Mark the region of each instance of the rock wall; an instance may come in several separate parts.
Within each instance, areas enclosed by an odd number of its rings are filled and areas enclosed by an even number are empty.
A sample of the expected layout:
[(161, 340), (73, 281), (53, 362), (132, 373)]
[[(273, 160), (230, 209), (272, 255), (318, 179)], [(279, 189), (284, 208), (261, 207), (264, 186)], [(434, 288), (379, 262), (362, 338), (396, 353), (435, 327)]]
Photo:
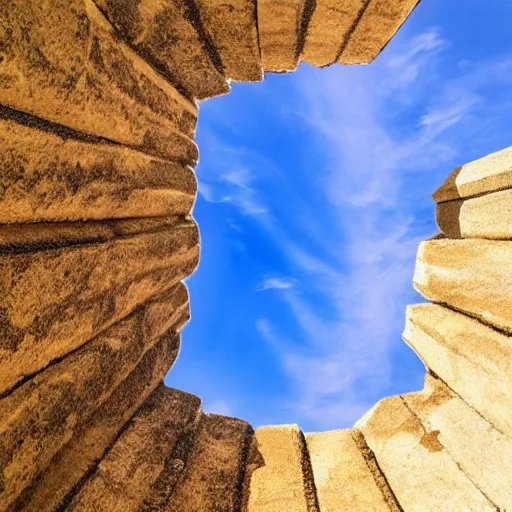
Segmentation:
[(333, 64), (368, 64), (379, 54), (416, 5), (417, 0), (36, 0), (0, 3), (0, 511), (124, 511), (227, 512), (399, 511), (512, 510), (512, 320), (510, 271), (512, 227), (512, 151), (508, 149), (457, 169), (434, 195), (441, 235), (420, 244), (413, 285), (432, 303), (409, 307), (404, 338), (427, 365), (424, 391), (384, 399), (351, 429), (304, 435), (295, 424), (254, 429), (242, 420), (202, 412), (200, 398), (163, 386), (163, 378), (179, 353), (180, 331), (190, 317), (188, 293), (182, 280), (194, 271), (199, 261), (199, 233), (191, 214), (198, 187), (193, 170), (199, 156), (194, 137), (199, 101), (229, 92), (231, 81), (261, 81), (265, 72), (290, 72), (302, 61), (321, 67)]

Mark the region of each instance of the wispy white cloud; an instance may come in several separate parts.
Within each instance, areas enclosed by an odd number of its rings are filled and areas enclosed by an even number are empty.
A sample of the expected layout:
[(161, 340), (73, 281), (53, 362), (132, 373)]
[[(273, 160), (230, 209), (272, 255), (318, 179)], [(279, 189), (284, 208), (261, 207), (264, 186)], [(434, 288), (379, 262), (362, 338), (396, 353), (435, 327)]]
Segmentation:
[(209, 413), (217, 414), (225, 416), (232, 416), (232, 409), (226, 401), (222, 399), (218, 399), (207, 403), (204, 407), (204, 412)]
[(257, 288), (258, 291), (262, 291), (270, 289), (288, 289), (293, 288), (296, 284), (294, 280), (287, 278), (277, 277), (273, 277), (267, 276), (261, 284)]

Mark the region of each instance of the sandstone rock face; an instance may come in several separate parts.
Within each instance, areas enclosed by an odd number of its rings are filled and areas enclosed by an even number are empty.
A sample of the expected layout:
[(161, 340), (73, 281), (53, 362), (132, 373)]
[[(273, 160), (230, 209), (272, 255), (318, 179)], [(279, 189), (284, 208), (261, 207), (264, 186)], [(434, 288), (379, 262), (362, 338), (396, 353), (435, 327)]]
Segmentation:
[(306, 434), (307, 444), (312, 466), (319, 507), (322, 512), (336, 512), (340, 510), (350, 510), (356, 512), (365, 512), (371, 510), (377, 512), (388, 512), (393, 509), (386, 501), (377, 484), (370, 469), (367, 464), (353, 437), (353, 432), (349, 430), (332, 431)]
[(270, 72), (281, 72), (294, 71), (299, 63), (300, 53), (299, 40), (301, 36), (302, 21), (305, 8), (305, 0), (283, 0), (279, 1), (271, 0), (258, 0), (257, 7), (259, 39), (262, 61), (264, 70)]
[[(143, 221), (117, 221), (84, 226), (85, 235), (75, 226), (43, 225), (27, 226), (25, 240), (19, 240), (24, 230), (17, 227), (2, 239), (2, 230), (0, 226), (0, 266), (2, 273), (0, 287), (3, 299), (0, 346), (0, 392), (6, 392), (16, 384), (39, 371), (52, 361), (78, 348), (104, 329), (128, 314), (150, 297), (167, 289), (192, 272), (198, 261), (198, 233), (195, 223), (172, 218)], [(69, 245), (60, 248), (51, 249), (57, 239)], [(19, 245), (14, 245), (13, 236), (18, 240)], [(148, 230), (141, 233), (142, 227)], [(2, 244), (5, 252), (1, 254)]]
[(316, 0), (313, 13), (308, 25), (306, 38), (301, 61), (320, 67), (327, 66), (336, 62), (356, 23), (360, 14), (366, 5), (366, 0), (350, 0), (342, 2), (338, 0)]
[(409, 408), (403, 398), (397, 396), (382, 400), (355, 425), (363, 434), (370, 448), (374, 453), (376, 458), (403, 510), (414, 512), (430, 512), (434, 510), (450, 510), (495, 511), (495, 507), (461, 470), (438, 438), (439, 431), (426, 429), (419, 419)]
[(333, 512), (341, 510), (407, 512), (508, 510), (512, 503), (512, 323), (510, 262), (512, 258), (511, 148), (457, 168), (434, 195), (441, 232), (420, 245), (414, 280), (417, 289), (436, 304), (409, 306), (404, 338), (427, 366), (424, 390), (382, 400), (351, 429), (304, 435), (297, 425), (261, 427), (254, 431), (246, 421), (202, 412), (200, 398), (163, 386), (164, 376), (179, 354), (181, 330), (190, 317), (188, 292), (182, 281), (194, 271), (199, 261), (199, 232), (190, 215), (198, 188), (192, 168), (198, 158), (194, 137), (198, 100), (229, 92), (229, 81), (259, 81), (264, 73), (293, 71), (301, 60), (319, 66), (372, 62), (417, 4), (417, 0), (133, 0), (47, 0), (31, 2), (0, 1), (0, 357), (0, 512), (114, 511), (231, 512)]
[(97, 0), (97, 4), (123, 36), (137, 51), (141, 55), (189, 97), (203, 99), (229, 92), (229, 87), (222, 73), (222, 64), (213, 45), (206, 38), (194, 3), (181, 0), (138, 0), (130, 2), (119, 0)]
[(189, 215), (192, 208), (197, 190), (197, 182), (192, 170), (186, 166), (152, 157), (124, 146), (101, 142), (93, 143), (19, 124), (11, 119), (0, 119), (0, 166), (2, 170), (0, 181), (0, 221), (4, 223), (95, 220), (118, 218)]
[(193, 164), (197, 159), (197, 148), (191, 139), (194, 135), (198, 109), (116, 36), (112, 27), (91, 0), (51, 0), (35, 3), (9, 3), (1, 10), (0, 23), (3, 57), (0, 67), (0, 104), (96, 137), (101, 137), (135, 147), (152, 154)]
[(464, 165), (454, 170), (443, 184), (433, 195), (433, 199), (438, 203), (449, 201), (460, 198), (467, 198), (504, 189), (512, 188), (512, 148), (507, 148)]
[(209, 35), (213, 44), (217, 50), (223, 65), (225, 76), (230, 79), (237, 82), (254, 82), (263, 80), (263, 72), (259, 47), (256, 8), (256, 0), (232, 0), (220, 2), (216, 0), (196, 0), (197, 5), (202, 23)]
[(368, 64), (379, 54), (394, 35), (419, 2), (419, 0), (367, 0), (359, 13), (360, 18), (352, 29), (347, 42), (341, 52), (338, 62), (344, 64)]
[(405, 329), (403, 335), (404, 339), (428, 367), (467, 403), (475, 409), (500, 431), (512, 436), (512, 340), (509, 336), (495, 330), (474, 319), (441, 306), (430, 304), (419, 304), (408, 307)]
[(512, 277), (509, 270), (512, 253), (512, 244), (506, 241), (493, 241), (469, 239), (463, 240), (440, 239), (422, 242), (419, 247), (413, 283), (416, 289), (429, 300), (446, 304), (458, 310), (463, 311), (507, 332), (512, 332), (512, 309), (509, 304), (512, 291)]
[(285, 510), (292, 512), (304, 512), (319, 511), (314, 484), (312, 472), (304, 436), (296, 425), (286, 425), (271, 427), (262, 427), (256, 430), (253, 451), (258, 454), (261, 464), (252, 473), (246, 491), (246, 501), (244, 511), (249, 512), (257, 512), (261, 511), (278, 512)]

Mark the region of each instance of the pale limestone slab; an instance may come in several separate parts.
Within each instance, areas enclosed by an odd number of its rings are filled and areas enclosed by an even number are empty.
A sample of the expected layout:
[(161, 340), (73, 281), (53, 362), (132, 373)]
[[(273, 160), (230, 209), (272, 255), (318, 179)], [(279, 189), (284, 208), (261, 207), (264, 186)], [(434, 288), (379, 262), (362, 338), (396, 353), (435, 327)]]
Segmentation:
[(374, 452), (379, 465), (402, 508), (408, 512), (456, 511), (481, 512), (493, 512), (497, 510), (461, 470), (437, 438), (437, 432), (425, 430), (419, 420), (409, 409), (399, 395), (382, 400), (355, 424), (355, 428), (361, 430), (370, 449)]
[(357, 19), (359, 13), (365, 4), (365, 0), (349, 0), (342, 2), (338, 0), (317, 0), (308, 25), (301, 61), (320, 67), (328, 66), (336, 61), (339, 52), (354, 23)]
[(309, 452), (319, 504), (321, 512), (336, 512), (346, 510), (357, 512), (389, 512), (389, 508), (352, 436), (352, 430), (336, 430), (323, 432), (305, 434)]
[(255, 440), (258, 451), (262, 459), (261, 466), (255, 469), (252, 474), (247, 492), (245, 512), (281, 512), (285, 510), (289, 512), (309, 512), (305, 491), (303, 478), (302, 463), (305, 448), (301, 439), (300, 431), (297, 425), (283, 425), (279, 426), (259, 427), (255, 432)]
[(498, 239), (512, 239), (512, 189), (508, 189), (491, 193), (476, 197), (439, 203), (436, 207), (436, 221), (441, 230), (450, 238), (475, 238)]
[(418, 304), (407, 308), (406, 323), (403, 337), (407, 344), (416, 352), (426, 365), (445, 382), (469, 404), (492, 423), (499, 430), (512, 436), (512, 338), (493, 329), (474, 319), (441, 306), (432, 304)]
[(512, 309), (511, 305), (512, 287), (512, 274), (509, 269), (512, 258), (512, 242), (506, 241), (475, 239), (439, 239), (422, 242), (418, 249), (413, 285), (423, 296), (432, 301), (447, 304), (455, 309), (463, 311), (507, 332), (512, 332)]
[(298, 46), (301, 28), (301, 23), (305, 5), (305, 0), (257, 0), (257, 7), (259, 39), (263, 69), (267, 72), (290, 72), (295, 70), (299, 63), (299, 50)]
[[(449, 389), (443, 382), (427, 373), (424, 391), (403, 396), (406, 403), (419, 418), (427, 429), (438, 433), (438, 439), (464, 472), (493, 503), (504, 510), (512, 503), (512, 440), (498, 431), (487, 421)], [(501, 407), (496, 402), (494, 407)]]
[(339, 64), (368, 64), (376, 58), (396, 33), (419, 2), (419, 0), (370, 0), (353, 30), (338, 60)]
[(512, 146), (485, 156), (455, 169), (441, 186), (433, 195), (433, 199), (438, 203), (455, 199), (468, 197), (486, 193), (493, 192), (503, 189), (512, 188)]

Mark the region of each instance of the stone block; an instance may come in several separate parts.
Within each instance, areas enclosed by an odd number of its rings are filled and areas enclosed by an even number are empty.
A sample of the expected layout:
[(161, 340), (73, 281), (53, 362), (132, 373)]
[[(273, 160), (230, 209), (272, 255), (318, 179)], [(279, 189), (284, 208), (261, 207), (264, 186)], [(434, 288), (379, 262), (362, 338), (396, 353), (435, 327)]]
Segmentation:
[(478, 413), (451, 391), (443, 382), (428, 373), (425, 380), (425, 389), (420, 393), (404, 395), (404, 399), (410, 409), (417, 415), (428, 430), (436, 432), (439, 440), (462, 470), (500, 511), (512, 503), (512, 440), (497, 430)]
[(425, 429), (418, 418), (411, 411), (399, 395), (382, 400), (356, 423), (355, 427), (361, 431), (369, 447), (375, 455), (379, 465), (403, 510), (408, 512), (457, 511), (470, 510), (474, 512), (489, 512), (497, 510), (492, 504), (460, 469), (438, 438), (438, 432)]
[(197, 148), (193, 140), (197, 115), (197, 106), (182, 95), (116, 35), (113, 28), (91, 0), (49, 0), (44, 2), (16, 2), (0, 12), (0, 38), (3, 58), (0, 64), (0, 103), (5, 106), (84, 133), (118, 142), (167, 159), (193, 164), (197, 161)]
[(454, 200), (437, 204), (436, 209), (436, 220), (439, 227), (448, 237), (455, 238), (512, 239), (512, 188), (466, 199)]
[(259, 39), (263, 69), (267, 72), (287, 72), (294, 71), (299, 64), (300, 52), (299, 44), (302, 37), (301, 31), (303, 27), (302, 22), (305, 6), (305, 0), (257, 0), (257, 10)]
[(392, 510), (384, 498), (361, 452), (355, 443), (351, 429), (330, 431), (305, 434), (313, 472), (318, 501), (321, 512), (337, 512), (341, 510), (349, 510), (355, 512), (388, 512)]
[(216, 49), (211, 43), (202, 26), (195, 3), (184, 0), (138, 0), (127, 2), (123, 0), (97, 0), (96, 3), (122, 36), (142, 56), (173, 84), (191, 98), (203, 99), (228, 93), (229, 86), (222, 72), (222, 63), (219, 58)]
[(512, 188), (512, 146), (503, 150), (492, 153), (455, 169), (441, 186), (433, 195), (433, 199), (438, 203), (452, 200), (460, 198), (465, 198), (505, 189)]
[(376, 58), (396, 33), (419, 2), (419, 0), (369, 0), (361, 12), (361, 16), (351, 33), (344, 48), (343, 48), (338, 60), (339, 64), (368, 64)]
[(122, 321), (114, 325), (82, 347), (37, 375), (0, 401), (1, 432), (0, 451), (6, 458), (2, 465), (3, 492), (2, 503), (10, 504), (38, 474), (46, 469), (57, 452), (71, 440), (79, 425), (83, 423), (105, 402), (141, 361), (145, 353), (171, 328), (175, 330), (182, 327), (182, 310), (188, 307), (188, 297), (184, 285), (180, 284), (159, 297), (139, 308)]
[(418, 304), (413, 306), (408, 306), (405, 329), (403, 335), (404, 340), (418, 355), (429, 369), (441, 378), (444, 382), (499, 430), (512, 437), (512, 338), (493, 329), (472, 318), (444, 307), (432, 304)]
[(135, 414), (97, 468), (66, 509), (70, 511), (94, 511), (103, 509), (138, 512), (142, 510), (147, 499), (151, 500), (152, 488), (166, 468), (170, 460), (179, 461), (172, 456), (175, 446), (183, 433), (190, 429), (200, 412), (201, 402), (198, 397), (174, 389), (166, 388), (162, 383)]
[(313, 475), (305, 475), (304, 466), (310, 464), (306, 442), (302, 433), (296, 425), (284, 425), (280, 426), (259, 427), (255, 432), (253, 451), (257, 452), (260, 460), (259, 467), (255, 468), (246, 487), (246, 512), (281, 512), (285, 510), (289, 512), (307, 512), (318, 511), (317, 504), (313, 503), (310, 495), (314, 488)]
[(161, 292), (192, 273), (198, 263), (199, 253), (197, 225), (193, 222), (175, 218), (162, 218), (90, 223), (49, 224), (0, 227), (0, 289), (3, 299), (0, 314), (0, 394), (5, 393), (16, 384), (39, 371), (53, 361), (76, 349), (109, 326), (124, 317), (153, 295)]
[(192, 512), (237, 512), (241, 509), (242, 499), (242, 488), (248, 451), (253, 435), (253, 429), (244, 421), (213, 414), (204, 414), (199, 423), (196, 434), (190, 440), (190, 453), (183, 470), (183, 476), (178, 482), (163, 510), (169, 511)]
[(446, 239), (423, 241), (419, 246), (413, 280), (413, 284), (417, 291), (431, 301), (446, 304), (453, 308), (467, 313), (493, 326), (510, 333), (512, 332), (512, 311), (510, 298), (512, 293), (512, 275), (510, 271), (510, 263), (512, 256), (512, 242), (471, 239), (458, 240)]
[(197, 189), (197, 183), (194, 173), (189, 167), (150, 156), (121, 145), (88, 142), (19, 124), (12, 120), (0, 119), (0, 165), (2, 172), (0, 179), (0, 223), (16, 223), (51, 221), (68, 221), (110, 219), (126, 217), (145, 217), (179, 215), (189, 215), (194, 203)]
[(225, 0), (221, 2), (217, 0), (196, 0), (202, 23), (209, 35), (218, 52), (223, 64), (226, 77), (237, 82), (255, 82), (263, 80), (263, 72), (259, 46), (256, 7), (256, 0)]
[(315, 7), (309, 22), (303, 50), (301, 60), (318, 67), (328, 66), (336, 62), (343, 45), (366, 2), (365, 0), (346, 0), (342, 2), (338, 0), (316, 0)]
[[(148, 396), (162, 381), (169, 368), (175, 360), (179, 352), (180, 336), (172, 328), (150, 349), (145, 353), (141, 361), (125, 380), (120, 384), (102, 406), (86, 421), (78, 425), (72, 438), (52, 459), (49, 465), (52, 471), (45, 471), (39, 474), (12, 505), (11, 509), (32, 512), (53, 512), (61, 509), (69, 504), (85, 475), (93, 471), (126, 423)], [(188, 314), (183, 314), (178, 324), (187, 321)]]

